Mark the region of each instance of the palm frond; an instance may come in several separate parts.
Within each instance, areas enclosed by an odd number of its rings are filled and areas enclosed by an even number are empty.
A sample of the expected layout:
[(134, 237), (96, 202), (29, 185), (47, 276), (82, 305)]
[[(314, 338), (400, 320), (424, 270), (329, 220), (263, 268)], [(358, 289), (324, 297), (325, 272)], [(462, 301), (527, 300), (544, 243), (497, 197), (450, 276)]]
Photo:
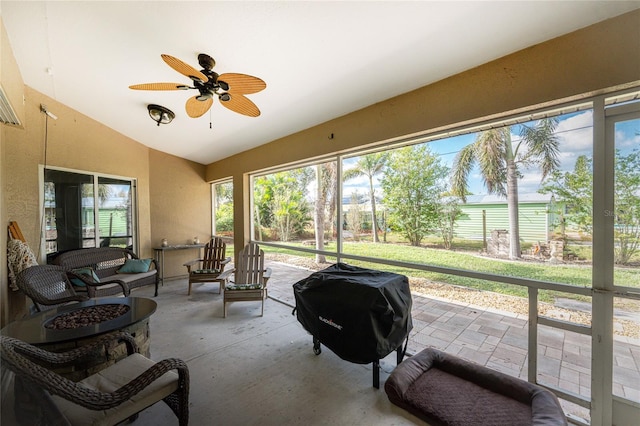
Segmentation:
[(505, 186), (506, 178), (506, 159), (508, 151), (507, 143), (510, 143), (510, 133), (509, 128), (502, 128), (498, 129), (493, 129), (480, 133), (474, 145), (474, 149), (483, 178), (486, 187), (489, 193), (493, 193), (501, 195), (506, 195), (506, 190)]
[(528, 147), (528, 151), (525, 160), (540, 165), (542, 173), (542, 180), (559, 167), (560, 163), (558, 158), (559, 152), (559, 139), (555, 133), (556, 128), (559, 122), (558, 117), (552, 117), (543, 119), (537, 122), (533, 126), (527, 125), (522, 125), (521, 136)]
[(475, 157), (474, 144), (465, 146), (461, 151), (460, 150), (454, 159), (451, 176), (451, 193), (456, 196), (460, 197), (463, 202), (466, 202), (466, 196), (468, 192), (468, 177), (476, 161)]

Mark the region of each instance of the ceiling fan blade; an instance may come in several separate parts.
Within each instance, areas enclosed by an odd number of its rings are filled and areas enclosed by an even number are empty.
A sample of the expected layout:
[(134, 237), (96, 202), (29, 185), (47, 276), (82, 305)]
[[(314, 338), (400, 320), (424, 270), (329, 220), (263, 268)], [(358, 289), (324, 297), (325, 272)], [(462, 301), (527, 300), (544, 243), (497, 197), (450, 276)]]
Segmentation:
[(185, 90), (191, 88), (181, 83), (146, 83), (144, 84), (138, 84), (129, 86), (130, 89), (141, 90)]
[(249, 94), (256, 93), (266, 88), (266, 83), (260, 78), (244, 74), (236, 73), (226, 73), (218, 76), (218, 81), (225, 81), (229, 86), (229, 91), (241, 94)]
[(171, 67), (178, 72), (194, 80), (199, 80), (203, 82), (208, 82), (208, 77), (204, 74), (191, 66), (180, 60), (172, 56), (165, 54), (161, 54), (162, 59)]
[(213, 98), (209, 98), (203, 101), (199, 101), (196, 96), (195, 96), (188, 99), (186, 103), (186, 111), (188, 115), (192, 118), (197, 118), (205, 114), (211, 107), (213, 103)]
[(221, 99), (221, 104), (227, 108), (235, 112), (252, 117), (256, 117), (260, 115), (260, 111), (256, 105), (250, 100), (244, 96), (240, 94), (234, 93), (227, 93), (230, 99), (227, 101)]

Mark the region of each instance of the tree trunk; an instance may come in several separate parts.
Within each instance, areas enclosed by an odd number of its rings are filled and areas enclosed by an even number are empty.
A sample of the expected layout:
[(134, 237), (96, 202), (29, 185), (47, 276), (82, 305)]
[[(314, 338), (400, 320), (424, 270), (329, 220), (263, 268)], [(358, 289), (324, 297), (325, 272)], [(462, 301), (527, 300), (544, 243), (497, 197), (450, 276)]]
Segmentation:
[(373, 184), (372, 175), (369, 175), (370, 191), (371, 208), (372, 230), (373, 242), (378, 243), (379, 241), (377, 229), (376, 212), (376, 205), (374, 189)]
[[(315, 212), (314, 216), (315, 220), (315, 236), (316, 250), (324, 250), (324, 199), (325, 193), (322, 187), (322, 165), (316, 165), (316, 186), (317, 188), (316, 193)], [(316, 263), (326, 263), (326, 257), (321, 254), (316, 254)]]
[(327, 191), (328, 196), (325, 196), (325, 200), (329, 199), (329, 216), (328, 221), (329, 225), (329, 229), (327, 229), (329, 235), (337, 237), (337, 228), (338, 224), (337, 215), (337, 204), (336, 206), (337, 199), (338, 185), (336, 172), (336, 167), (337, 167), (335, 162), (329, 163), (330, 182), (329, 187)]
[(257, 234), (256, 232), (256, 237), (258, 241), (262, 241), (262, 229), (260, 217), (260, 212), (258, 207), (256, 204), (255, 209), (255, 223)]
[(521, 256), (521, 251), (519, 233), (518, 190), (517, 177), (517, 172), (515, 162), (511, 159), (507, 159), (507, 200), (509, 219), (509, 236), (510, 240), (509, 253), (509, 259), (519, 259)]

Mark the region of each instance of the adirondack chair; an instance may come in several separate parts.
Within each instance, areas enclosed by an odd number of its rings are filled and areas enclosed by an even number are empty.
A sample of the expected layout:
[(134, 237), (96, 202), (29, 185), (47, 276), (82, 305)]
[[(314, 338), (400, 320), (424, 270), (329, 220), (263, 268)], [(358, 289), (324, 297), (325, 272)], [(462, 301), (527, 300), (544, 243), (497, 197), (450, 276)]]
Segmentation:
[(223, 285), (227, 280), (227, 275), (224, 270), (225, 266), (231, 261), (231, 257), (225, 257), (226, 251), (226, 244), (220, 237), (214, 237), (205, 245), (203, 258), (196, 259), (182, 264), (187, 267), (189, 276), (188, 295), (191, 295), (192, 283), (206, 283), (219, 282), (218, 294), (220, 293)]
[(267, 296), (267, 282), (271, 275), (271, 268), (264, 268), (264, 253), (256, 243), (248, 243), (238, 255), (238, 259), (235, 266), (233, 282), (227, 282), (224, 287), (224, 316), (226, 319), (227, 311), (227, 303), (241, 301), (261, 301), (261, 317), (264, 313), (264, 301)]

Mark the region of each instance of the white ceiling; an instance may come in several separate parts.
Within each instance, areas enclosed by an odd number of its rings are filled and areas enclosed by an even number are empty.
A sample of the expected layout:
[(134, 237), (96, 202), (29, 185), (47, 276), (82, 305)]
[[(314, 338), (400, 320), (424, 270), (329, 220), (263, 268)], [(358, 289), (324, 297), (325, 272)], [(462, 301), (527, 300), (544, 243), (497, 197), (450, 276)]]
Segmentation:
[[(59, 1), (41, 2), (1, 0), (0, 11), (16, 59), (25, 84), (151, 148), (204, 164), (210, 163), (439, 80), (516, 51), (640, 7), (640, 1), (530, 1), (526, 2), (452, 1), (310, 1), (121, 1)], [(165, 64), (159, 55), (167, 53), (199, 69), (196, 54), (204, 52), (216, 59), (216, 73), (236, 72), (258, 76), (268, 84), (264, 91), (248, 96), (263, 112), (257, 119), (234, 113), (215, 102), (210, 113), (194, 120), (185, 114), (184, 104), (196, 91), (134, 91), (127, 87), (132, 84), (154, 82), (191, 82)], [(172, 124), (158, 126), (147, 116), (146, 104), (162, 104), (177, 113)]]

